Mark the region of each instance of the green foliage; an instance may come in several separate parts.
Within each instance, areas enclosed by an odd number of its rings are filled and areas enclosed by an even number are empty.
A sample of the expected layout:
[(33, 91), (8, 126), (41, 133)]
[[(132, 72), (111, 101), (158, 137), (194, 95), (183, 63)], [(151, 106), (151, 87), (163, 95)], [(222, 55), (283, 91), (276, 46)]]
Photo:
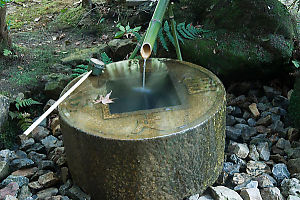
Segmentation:
[(300, 62), (296, 60), (293, 60), (292, 62), (295, 67), (298, 68), (300, 67)]
[(40, 102), (36, 101), (31, 98), (27, 99), (23, 99), (19, 97), (18, 98), (17, 97), (15, 101), (15, 105), (18, 111), (19, 109), (20, 111), (20, 108), (24, 107), (28, 107), (35, 104), (41, 104)]
[[(71, 77), (75, 78), (87, 72), (88, 72), (89, 66), (90, 65), (86, 65), (80, 64), (82, 65), (77, 65), (72, 71), (75, 73), (71, 74)], [(112, 61), (105, 52), (103, 52), (100, 54), (102, 62), (105, 64), (113, 63), (112, 62)]]
[(0, 0), (0, 7), (4, 7), (6, 4), (7, 3), (11, 1), (12, 0)]
[(11, 50), (5, 49), (3, 51), (3, 55), (7, 57), (7, 56), (11, 56), (13, 54)]
[[(181, 23), (179, 23), (176, 27), (176, 23), (175, 21), (176, 32), (179, 42), (181, 42), (183, 45), (185, 39), (192, 40), (194, 40), (198, 38), (201, 34), (209, 32), (208, 30), (205, 30), (201, 28), (197, 28), (195, 27), (191, 24), (186, 25), (185, 22)], [(160, 43), (166, 51), (169, 51), (167, 42), (170, 41), (175, 48), (175, 43), (173, 35), (171, 31), (171, 27), (168, 22), (167, 20), (166, 20), (161, 28), (158, 33), (158, 39)]]
[(24, 98), (17, 97), (15, 101), (15, 106), (17, 110), (17, 111), (12, 112), (11, 110), (9, 113), (9, 115), (12, 120), (17, 119), (18, 119), (17, 126), (20, 127), (21, 130), (24, 131), (31, 125), (33, 121), (32, 120), (30, 117), (31, 116), (29, 113), (25, 112), (20, 112), (21, 107), (22, 108), (29, 107), (32, 105), (42, 104), (40, 102), (36, 101), (31, 98), (27, 99), (22, 99)]
[(127, 36), (131, 34), (138, 38), (140, 38), (140, 34), (139, 36), (138, 31), (140, 31), (141, 27), (142, 26), (140, 26), (133, 28), (130, 27), (129, 22), (126, 27), (122, 26), (120, 23), (115, 27), (119, 28), (119, 31), (116, 33), (114, 38), (122, 38), (123, 36)]

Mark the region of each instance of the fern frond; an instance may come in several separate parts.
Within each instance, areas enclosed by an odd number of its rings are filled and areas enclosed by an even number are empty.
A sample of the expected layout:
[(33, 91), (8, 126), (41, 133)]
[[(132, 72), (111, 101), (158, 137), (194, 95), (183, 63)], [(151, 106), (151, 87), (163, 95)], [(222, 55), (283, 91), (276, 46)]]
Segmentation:
[(20, 119), (20, 121), (16, 124), (23, 130), (21, 131), (25, 131), (28, 127), (29, 129), (29, 125), (30, 127), (33, 122), (32, 119), (28, 118), (22, 118), (24, 119)]
[(76, 68), (87, 70), (88, 69), (88, 65), (82, 65), (84, 64), (80, 65), (77, 65)]
[(173, 45), (174, 47), (175, 45), (174, 39), (170, 31), (170, 27), (167, 20), (166, 20), (164, 24), (164, 30), (169, 40)]
[(169, 50), (167, 46), (167, 43), (164, 37), (163, 33), (162, 29), (163, 30), (161, 27), (158, 33), (158, 36), (159, 40), (163, 47), (166, 51), (170, 51)]
[(181, 23), (180, 22), (177, 26), (177, 29), (178, 31), (184, 38), (189, 39), (193, 39), (193, 38), (186, 34), (184, 30), (185, 28), (184, 29), (185, 25), (185, 22)]
[(176, 21), (174, 21), (175, 30), (177, 37), (177, 38), (180, 42), (184, 44), (184, 40), (183, 39), (180, 35), (177, 30)]
[(36, 104), (41, 104), (41, 103), (30, 98), (28, 99), (19, 99), (21, 98), (17, 99), (19, 98), (16, 99), (16, 103), (15, 105), (18, 110), (21, 108), (19, 107), (26, 107)]
[(78, 74), (82, 74), (88, 71), (85, 69), (80, 68), (76, 68), (72, 70), (74, 72)]
[(102, 53), (101, 54), (101, 59), (104, 64), (107, 64), (112, 63), (111, 57), (110, 59), (107, 54), (104, 52)]

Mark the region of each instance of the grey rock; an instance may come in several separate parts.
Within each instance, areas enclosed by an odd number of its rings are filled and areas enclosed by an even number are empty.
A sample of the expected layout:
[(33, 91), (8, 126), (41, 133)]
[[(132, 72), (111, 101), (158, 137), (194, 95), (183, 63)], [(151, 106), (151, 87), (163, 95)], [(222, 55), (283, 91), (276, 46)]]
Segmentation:
[(242, 124), (247, 124), (246, 120), (242, 118), (237, 118), (236, 116), (235, 120), (236, 118), (237, 123)]
[(266, 188), (260, 189), (261, 195), (264, 200), (284, 200), (284, 198), (281, 193), (280, 190), (276, 187), (270, 187)]
[(28, 185), (29, 181), (29, 179), (23, 176), (16, 176), (10, 175), (5, 179), (3, 180), (1, 184), (5, 186), (9, 184), (10, 183), (15, 182), (20, 186), (18, 187), (22, 187), (24, 185)]
[(207, 194), (202, 196), (201, 196), (198, 194), (191, 196), (187, 199), (190, 200), (214, 200), (211, 196)]
[[(282, 121), (279, 120), (281, 119), (277, 119), (273, 121), (275, 122), (269, 126), (271, 129), (272, 130), (275, 132), (281, 133), (285, 133), (284, 125)], [(278, 118), (280, 118), (279, 116)]]
[(48, 130), (45, 128), (41, 126), (37, 126), (32, 132), (32, 136), (36, 141), (40, 141), (39, 142), (50, 134), (49, 130)]
[(90, 196), (86, 194), (77, 186), (73, 185), (68, 191), (67, 194), (69, 197), (75, 200), (90, 200), (91, 198)]
[(266, 111), (268, 108), (268, 106), (264, 103), (261, 102), (257, 104), (257, 107), (259, 111)]
[(12, 168), (16, 170), (18, 169), (29, 168), (33, 166), (34, 164), (34, 162), (30, 159), (26, 158), (22, 158), (20, 159), (16, 159), (11, 162), (11, 164)]
[(247, 164), (246, 172), (250, 175), (252, 176), (256, 176), (261, 174), (270, 172), (270, 167), (269, 169), (268, 165), (263, 162), (259, 161), (252, 161), (250, 160)]
[[(49, 99), (45, 105), (43, 109), (44, 112), (46, 112), (56, 101), (52, 99)], [(52, 114), (58, 114), (58, 110), (56, 107), (52, 112)], [(62, 67), (65, 68), (65, 66)]]
[(256, 126), (257, 125), (269, 126), (272, 122), (272, 120), (271, 115), (267, 115), (266, 117), (262, 117), (256, 122)]
[[(261, 103), (269, 103), (269, 101), (267, 97), (268, 96), (264, 96), (260, 98), (259, 101)], [(268, 86), (267, 85), (267, 87), (268, 87)]]
[(287, 199), (288, 200), (300, 200), (300, 197), (292, 195), (289, 195)]
[(38, 200), (44, 200), (45, 198), (57, 195), (58, 191), (58, 189), (56, 188), (47, 188), (47, 189), (40, 191), (37, 193)]
[(5, 196), (9, 195), (16, 196), (19, 190), (19, 186), (16, 182), (12, 182), (10, 183), (5, 187), (1, 189), (0, 190), (0, 198), (1, 200), (5, 198)]
[(247, 121), (247, 122), (250, 127), (254, 127), (256, 125), (256, 121), (252, 118), (249, 118)]
[(277, 183), (275, 179), (269, 175), (267, 174), (263, 174), (258, 176), (254, 179), (259, 182), (258, 183), (259, 188), (273, 187), (278, 185), (277, 184)]
[(269, 109), (270, 112), (276, 114), (283, 116), (284, 116), (288, 113), (287, 112), (286, 110), (279, 107), (273, 107)]
[(232, 106), (227, 106), (226, 109), (226, 113), (227, 115), (231, 115), (234, 110), (234, 107)]
[(18, 176), (24, 176), (28, 178), (30, 178), (37, 172), (38, 168), (37, 167), (33, 167), (31, 168), (21, 169), (13, 172), (11, 175)]
[(290, 179), (284, 179), (281, 184), (281, 187), (282, 195), (287, 198), (290, 195), (292, 195), (300, 197), (300, 181), (298, 179), (294, 178)]
[(242, 117), (243, 114), (241, 109), (237, 106), (233, 106), (234, 109), (233, 110), (231, 114), (236, 117)]
[(37, 181), (33, 181), (35, 182), (30, 182), (28, 185), (29, 187), (35, 190), (39, 190), (43, 188), (43, 186)]
[(231, 115), (227, 115), (226, 118), (226, 125), (229, 126), (233, 126), (236, 122), (236, 121), (235, 117)]
[(4, 149), (6, 150), (1, 150), (0, 153), (0, 161), (4, 161), (9, 162), (14, 159), (16, 158), (16, 156), (15, 152), (8, 150), (10, 149)]
[(255, 127), (251, 127), (245, 124), (237, 124), (233, 127), (240, 130), (241, 132), (241, 136), (244, 141), (246, 141), (250, 139), (251, 137), (256, 135), (257, 133), (257, 132)]
[(251, 115), (249, 112), (245, 111), (242, 117), (242, 118), (247, 119), (248, 119), (252, 116)]
[(241, 129), (235, 128), (231, 126), (226, 126), (226, 138), (227, 138), (234, 141), (239, 141), (237, 140), (241, 139), (242, 133)]
[(223, 186), (219, 186), (215, 187), (210, 187), (211, 192), (212, 196), (214, 199), (223, 200), (229, 200), (227, 199), (234, 200), (243, 200), (240, 195), (236, 192), (235, 191)]
[(300, 158), (300, 147), (295, 148), (285, 149), (285, 151), (289, 159), (293, 159)]
[(281, 138), (277, 141), (276, 146), (277, 147), (284, 150), (284, 149), (288, 149), (291, 148), (291, 145), (289, 141), (284, 139), (285, 138)]
[(20, 159), (27, 158), (27, 155), (24, 151), (18, 150), (16, 152), (16, 159)]
[(3, 126), (6, 121), (8, 117), (9, 109), (9, 105), (10, 103), (8, 98), (7, 97), (0, 94), (0, 131), (2, 130)]
[(243, 184), (235, 186), (234, 189), (236, 191), (242, 190), (243, 189), (256, 188), (258, 187), (258, 183), (259, 182), (250, 180), (248, 181), (243, 183)]
[(44, 187), (49, 187), (53, 186), (57, 184), (59, 180), (57, 176), (52, 172), (48, 172), (50, 173), (47, 173), (43, 175), (40, 176), (38, 180), (39, 183)]
[(291, 159), (289, 160), (287, 166), (288, 164), (288, 169), (291, 174), (296, 173), (300, 173), (300, 158), (295, 158), (297, 159)]
[(9, 195), (7, 195), (4, 200), (18, 200), (15, 196)]
[(32, 194), (28, 186), (27, 185), (23, 185), (25, 186), (22, 186), (18, 195), (18, 200), (26, 200), (27, 198), (32, 196)]
[(253, 160), (256, 161), (260, 160), (259, 159), (259, 154), (255, 145), (253, 144), (252, 143), (249, 147), (249, 152), (248, 157)]
[(38, 165), (38, 169), (41, 170), (53, 170), (55, 169), (55, 165), (53, 161), (49, 160), (43, 160), (39, 162)]
[(250, 181), (251, 177), (251, 176), (245, 173), (234, 173), (232, 179), (232, 184), (235, 185), (240, 185)]
[(45, 147), (48, 152), (57, 147), (61, 147), (62, 145), (62, 141), (59, 140), (55, 137), (51, 135), (49, 136), (48, 136), (40, 141), (42, 142), (42, 143)]
[(20, 149), (22, 150), (26, 150), (31, 147), (32, 147), (35, 142), (33, 138), (28, 138), (30, 139), (22, 140), (21, 143)]
[(246, 166), (246, 161), (240, 158), (235, 154), (233, 154), (229, 156), (228, 161), (232, 162), (236, 164), (240, 165), (241, 168), (245, 168)]
[(278, 95), (277, 96), (276, 95), (272, 101), (273, 106), (277, 107), (277, 106), (282, 108), (286, 110), (288, 109), (289, 101), (286, 97)]
[(1, 181), (9, 175), (9, 164), (5, 161), (0, 161), (0, 181)]
[(26, 152), (29, 152), (34, 151), (38, 153), (44, 153), (45, 151), (45, 147), (40, 143), (35, 143), (32, 147), (26, 150)]
[(230, 175), (233, 175), (235, 173), (239, 173), (240, 167), (240, 165), (232, 163), (233, 162), (224, 162), (223, 169), (223, 171)]
[(28, 154), (28, 158), (32, 160), (36, 163), (38, 163), (42, 160), (46, 159), (47, 156), (44, 154), (42, 154), (32, 151)]
[(66, 195), (69, 189), (71, 188), (72, 184), (71, 180), (67, 180), (67, 182), (59, 187), (59, 193), (62, 195)]
[(247, 188), (249, 189), (245, 189), (241, 190), (240, 195), (243, 199), (244, 200), (262, 200), (262, 198), (260, 192), (258, 188)]
[(111, 49), (114, 55), (114, 59), (116, 57), (118, 59), (124, 59), (128, 53), (132, 52), (136, 45), (135, 44), (131, 39), (114, 39), (109, 41), (108, 45)]
[(288, 170), (286, 165), (284, 163), (281, 163), (274, 165), (272, 171), (272, 173), (275, 178), (278, 182), (280, 182), (284, 179), (286, 178), (290, 178), (290, 174)]
[(247, 157), (249, 153), (249, 150), (247, 144), (243, 144), (234, 142), (232, 142), (230, 143), (228, 148), (230, 153), (237, 155), (238, 157), (243, 158), (243, 159)]
[(57, 165), (61, 166), (65, 164), (66, 164), (67, 160), (66, 161), (66, 156), (64, 147), (58, 147), (56, 148), (52, 151), (49, 153), (49, 156), (50, 160), (54, 161)]
[(259, 143), (257, 146), (257, 150), (259, 153), (261, 159), (267, 161), (269, 160), (270, 156), (270, 152), (268, 142), (262, 142), (264, 143)]

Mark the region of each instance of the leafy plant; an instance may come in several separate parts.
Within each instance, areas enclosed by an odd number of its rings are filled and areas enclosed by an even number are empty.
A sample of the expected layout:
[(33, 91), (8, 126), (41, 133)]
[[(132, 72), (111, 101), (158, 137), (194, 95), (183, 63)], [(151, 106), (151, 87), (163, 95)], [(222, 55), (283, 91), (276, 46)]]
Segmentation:
[(18, 119), (18, 123), (16, 124), (22, 129), (20, 130), (25, 131), (32, 123), (33, 122), (31, 118), (29, 117), (31, 116), (29, 113), (25, 112), (20, 112), (21, 107), (22, 108), (29, 107), (32, 105), (37, 104), (41, 104), (40, 102), (36, 101), (31, 98), (27, 99), (25, 99), (18, 97), (15, 101), (15, 106), (17, 110), (17, 111), (12, 112), (11, 110), (9, 113), (9, 115), (12, 120), (17, 119)]
[(0, 7), (4, 7), (6, 4), (7, 3), (11, 1), (12, 0), (0, 0)]
[(293, 60), (292, 62), (295, 67), (298, 68), (300, 67), (300, 62), (296, 60)]
[(3, 55), (7, 57), (7, 56), (11, 56), (13, 54), (11, 50), (5, 49), (3, 51)]
[(138, 31), (140, 31), (141, 27), (142, 26), (140, 26), (133, 28), (130, 27), (129, 22), (126, 27), (122, 26), (120, 23), (115, 27), (119, 28), (119, 31), (116, 33), (114, 38), (123, 38), (121, 37), (126, 36), (128, 39), (128, 37), (133, 36), (137, 37), (138, 41), (140, 38), (140, 34), (139, 36)]

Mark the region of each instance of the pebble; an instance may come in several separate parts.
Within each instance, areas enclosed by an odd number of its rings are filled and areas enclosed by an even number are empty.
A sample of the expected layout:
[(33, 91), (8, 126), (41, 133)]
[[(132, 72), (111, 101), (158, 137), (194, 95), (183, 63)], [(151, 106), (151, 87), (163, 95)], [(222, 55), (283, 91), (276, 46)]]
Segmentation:
[(281, 193), (279, 189), (276, 187), (270, 187), (261, 189), (260, 190), (261, 193), (262, 199), (267, 200), (284, 200), (284, 198)]
[(236, 120), (234, 116), (230, 115), (227, 115), (226, 118), (226, 125), (229, 126), (234, 126), (232, 125), (236, 124)]
[(223, 169), (223, 171), (230, 175), (233, 175), (235, 173), (239, 173), (240, 167), (240, 165), (239, 164), (235, 164), (231, 162), (224, 162)]
[(259, 159), (259, 154), (255, 145), (253, 144), (249, 146), (249, 152), (248, 157), (253, 160), (256, 161), (260, 160)]
[(14, 182), (9, 182), (11, 183), (7, 184), (7, 186), (1, 189), (0, 190), (0, 199), (4, 199), (6, 195), (16, 196), (19, 190), (19, 186), (18, 183)]
[(285, 138), (281, 138), (277, 141), (276, 146), (277, 148), (285, 150), (286, 149), (292, 148), (291, 147), (290, 141), (283, 139)]
[(251, 127), (246, 124), (238, 124), (234, 125), (234, 127), (235, 128), (241, 131), (241, 136), (243, 140), (244, 141), (248, 141), (251, 137), (256, 135), (257, 133), (256, 129), (255, 127)]
[(283, 179), (288, 178), (286, 179), (290, 178), (290, 174), (287, 168), (286, 164), (282, 163), (278, 163), (273, 166), (272, 173), (275, 178), (278, 182), (281, 182)]
[(226, 126), (226, 138), (231, 139), (229, 140), (237, 141), (242, 138), (242, 130), (231, 126)]
[(23, 140), (22, 140), (20, 148), (22, 150), (26, 150), (34, 145), (35, 142), (33, 138), (29, 138), (31, 139)]
[(230, 153), (232, 153), (243, 159), (247, 157), (249, 153), (249, 149), (247, 145), (248, 144), (244, 144), (233, 142), (229, 145), (229, 147), (228, 148)]
[(48, 188), (44, 190), (38, 192), (37, 195), (38, 199), (45, 199), (46, 197), (50, 197), (54, 196), (58, 194), (58, 189), (56, 188)]
[(234, 190), (238, 191), (243, 189), (256, 188), (258, 187), (258, 183), (259, 182), (250, 180), (240, 185), (235, 186), (234, 189)]
[(234, 173), (232, 179), (232, 183), (235, 185), (240, 185), (246, 182), (250, 181), (251, 177), (249, 174), (243, 173)]
[(253, 103), (249, 105), (249, 109), (254, 117), (256, 118), (257, 117), (261, 114), (260, 113), (257, 107), (256, 103)]
[(252, 161), (250, 160), (247, 164), (246, 172), (250, 175), (252, 176), (256, 176), (261, 174), (270, 172), (270, 167), (269, 169), (268, 165), (263, 162), (259, 161)]
[(10, 183), (15, 182), (20, 186), (18, 187), (22, 187), (24, 185), (28, 185), (29, 181), (29, 179), (23, 176), (16, 176), (10, 175), (5, 179), (3, 180), (1, 184), (5, 186), (9, 184)]
[(258, 188), (247, 188), (249, 189), (245, 189), (241, 190), (240, 195), (243, 199), (244, 200), (262, 200), (262, 198), (260, 192)]
[(269, 175), (267, 174), (262, 174), (258, 176), (254, 179), (258, 182), (259, 189), (260, 188), (272, 187), (277, 186), (277, 183), (275, 179)]
[(24, 185), (20, 190), (19, 194), (18, 195), (18, 200), (26, 200), (27, 198), (32, 196), (32, 194), (28, 186), (26, 185)]
[(57, 176), (52, 172), (50, 172), (45, 174), (44, 174), (39, 177), (38, 180), (39, 184), (43, 185), (41, 186), (48, 188), (46, 187), (50, 187), (53, 186), (57, 184), (59, 180)]
[(11, 167), (17, 170), (19, 169), (28, 168), (34, 166), (34, 162), (30, 159), (26, 158), (22, 158), (20, 159), (16, 159), (11, 162)]
[(47, 156), (45, 154), (41, 154), (34, 151), (32, 151), (28, 154), (28, 158), (32, 160), (36, 163), (38, 163), (42, 160), (46, 159)]
[(260, 158), (265, 161), (268, 161), (270, 157), (270, 152), (268, 142), (262, 142), (264, 143), (259, 143), (257, 146), (257, 150), (259, 153)]
[(290, 179), (284, 179), (281, 183), (281, 185), (282, 193), (284, 197), (289, 197), (287, 196), (292, 195), (300, 197), (300, 181), (298, 179), (294, 178)]
[(31, 177), (37, 172), (38, 168), (36, 167), (31, 167), (33, 168), (21, 169), (13, 172), (12, 175), (17, 176), (23, 176), (29, 178)]
[(295, 173), (300, 173), (300, 158), (295, 158), (297, 159), (291, 159), (289, 160), (287, 165), (288, 165), (289, 172), (292, 174)]
[(223, 186), (218, 186), (214, 187), (210, 187), (211, 192), (212, 196), (214, 199), (223, 200), (229, 199), (232, 200), (243, 200), (241, 196), (235, 191)]
[(67, 194), (69, 197), (75, 200), (83, 200), (83, 199), (87, 200), (91, 200), (91, 197), (83, 192), (78, 186), (74, 185), (68, 190)]
[(61, 147), (62, 145), (62, 141), (59, 140), (55, 137), (51, 135), (49, 136), (48, 136), (40, 141), (42, 142), (42, 143), (45, 147), (47, 151), (48, 152), (57, 147)]

